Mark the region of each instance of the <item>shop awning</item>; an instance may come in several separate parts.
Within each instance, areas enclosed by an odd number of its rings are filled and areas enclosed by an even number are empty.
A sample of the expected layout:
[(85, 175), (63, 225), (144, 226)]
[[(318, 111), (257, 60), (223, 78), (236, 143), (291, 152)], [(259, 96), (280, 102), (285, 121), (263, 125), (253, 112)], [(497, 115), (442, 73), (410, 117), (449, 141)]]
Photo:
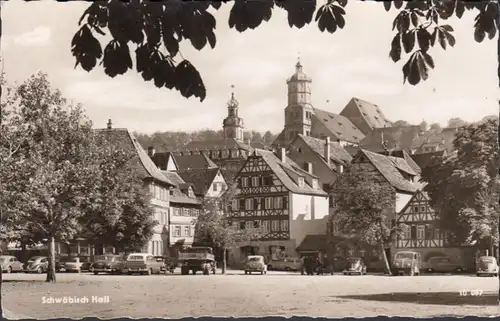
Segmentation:
[(296, 250), (299, 252), (312, 252), (316, 251), (320, 252), (324, 252), (326, 248), (326, 235), (306, 235), (306, 236), (302, 242), (297, 248)]

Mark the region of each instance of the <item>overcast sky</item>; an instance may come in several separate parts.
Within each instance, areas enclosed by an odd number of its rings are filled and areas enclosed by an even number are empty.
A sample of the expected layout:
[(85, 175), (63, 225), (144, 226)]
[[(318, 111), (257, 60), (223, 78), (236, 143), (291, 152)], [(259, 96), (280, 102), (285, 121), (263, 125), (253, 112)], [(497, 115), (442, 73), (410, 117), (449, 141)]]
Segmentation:
[(393, 35), (391, 29), (394, 12), (386, 13), (381, 4), (349, 1), (346, 28), (333, 34), (321, 33), (315, 24), (299, 30), (289, 28), (284, 11), (276, 9), (270, 22), (264, 24), (256, 30), (242, 33), (229, 29), (227, 21), (231, 4), (226, 4), (217, 14), (217, 46), (213, 51), (208, 47), (199, 52), (186, 43), (181, 44), (182, 54), (198, 68), (207, 86), (207, 98), (202, 104), (195, 98), (185, 99), (176, 91), (158, 89), (150, 82), (145, 83), (136, 71), (112, 79), (106, 76), (101, 67), (89, 73), (74, 67), (75, 62), (70, 51), (70, 41), (78, 28), (77, 23), (80, 16), (89, 4), (85, 2), (59, 3), (52, 1), (30, 2), (10, 1), (3, 4), (3, 22), (2, 53), (8, 80), (20, 82), (39, 70), (47, 72), (52, 83), (68, 98), (83, 105), (96, 127), (104, 127), (109, 117), (117, 127), (124, 127), (142, 132), (181, 130), (189, 131), (204, 128), (221, 129), (223, 119), (227, 113), (226, 105), (233, 85), (247, 129), (279, 131), (283, 128), (283, 110), (286, 106), (286, 79), (292, 75), (299, 52), (304, 71), (312, 78), (312, 100), (315, 107), (338, 114), (352, 96), (377, 103), (390, 120), (404, 119), (417, 124), (424, 119), (429, 123), (439, 122), (444, 126), (450, 117), (458, 116), (468, 121), (478, 120), (487, 115), (497, 114), (496, 40), (477, 44), (473, 38), (473, 13), (466, 13), (462, 20), (449, 20), (455, 30), (456, 46), (446, 51), (436, 47), (432, 52), (437, 67), (428, 81), (415, 87), (402, 84), (402, 63), (396, 64), (387, 56)]

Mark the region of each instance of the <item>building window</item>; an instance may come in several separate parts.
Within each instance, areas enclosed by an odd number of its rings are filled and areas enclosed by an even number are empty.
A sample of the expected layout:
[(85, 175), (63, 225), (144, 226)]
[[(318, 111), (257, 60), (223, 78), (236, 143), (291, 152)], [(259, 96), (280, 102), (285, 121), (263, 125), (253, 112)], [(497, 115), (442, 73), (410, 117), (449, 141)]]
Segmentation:
[(403, 239), (411, 239), (411, 230), (410, 226), (405, 226), (403, 232)]
[(191, 227), (189, 226), (185, 226), (184, 229), (184, 235), (190, 237), (191, 235)]
[(255, 187), (259, 186), (260, 184), (259, 185), (260, 177), (258, 176), (254, 176), (256, 177), (252, 177), (252, 186)]
[(312, 179), (312, 186), (314, 189), (318, 189), (318, 180), (316, 179)]
[(273, 208), (272, 204), (273, 206), (273, 198), (269, 197), (266, 197), (265, 200), (265, 209), (271, 209)]
[(261, 208), (261, 198), (254, 198), (254, 209), (256, 210), (260, 210)]
[(228, 158), (229, 156), (229, 151), (227, 150), (223, 150), (221, 154), (223, 155), (220, 157), (224, 158)]
[(275, 220), (271, 221), (271, 230), (274, 231), (278, 231), (279, 229), (279, 222), (278, 220)]
[(248, 187), (248, 177), (242, 177), (241, 179), (241, 183), (242, 187)]
[(282, 197), (275, 197), (274, 200), (274, 208), (277, 209), (282, 209), (283, 207), (283, 201)]
[(298, 180), (298, 186), (300, 187), (304, 187), (304, 179), (303, 177), (299, 177)]
[(237, 199), (233, 199), (232, 202), (232, 209), (233, 211), (237, 211), (238, 209), (238, 201)]
[(245, 200), (245, 209), (248, 210), (252, 210), (254, 209), (253, 200), (254, 199), (249, 198)]
[(281, 231), (288, 231), (289, 223), (289, 221), (287, 220), (282, 220), (280, 224), (281, 225), (280, 228), (281, 226)]
[(424, 213), (426, 212), (426, 210), (425, 206), (421, 206), (421, 212)]
[(220, 183), (214, 182), (213, 185), (213, 191), (218, 191), (218, 188)]
[(237, 150), (233, 150), (231, 153), (231, 158), (238, 158), (238, 151)]
[(268, 220), (264, 220), (261, 225), (261, 229), (263, 233), (269, 233), (270, 229), (270, 221)]
[(264, 176), (263, 181), (263, 185), (268, 186), (274, 185), (273, 184), (273, 177), (271, 176)]
[(180, 237), (181, 235), (181, 226), (175, 226), (174, 229), (174, 237)]
[(416, 206), (414, 208), (414, 213), (418, 213), (419, 212), (419, 208), (420, 207)]
[(417, 239), (425, 239), (425, 227), (424, 225), (421, 225), (417, 226)]
[(438, 228), (435, 228), (434, 233), (435, 238), (439, 239), (441, 238), (440, 231)]
[(239, 208), (240, 210), (244, 210), (245, 208), (245, 199), (239, 199)]

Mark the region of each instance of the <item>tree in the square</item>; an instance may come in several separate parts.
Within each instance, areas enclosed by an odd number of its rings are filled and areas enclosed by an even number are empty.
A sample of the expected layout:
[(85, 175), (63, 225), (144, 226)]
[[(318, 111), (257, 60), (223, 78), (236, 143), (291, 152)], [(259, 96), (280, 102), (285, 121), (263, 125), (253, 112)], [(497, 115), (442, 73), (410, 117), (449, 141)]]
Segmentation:
[(403, 225), (395, 224), (395, 210), (396, 194), (393, 188), (387, 184), (368, 179), (361, 172), (353, 171), (346, 171), (332, 187), (332, 194), (334, 203), (333, 212), (333, 223), (337, 225), (338, 230), (341, 234), (348, 235), (356, 235), (361, 242), (365, 242), (376, 247), (383, 257), (385, 270), (386, 274), (390, 274), (389, 260), (386, 254), (386, 249), (390, 247), (393, 241), (398, 234), (402, 232)]
[(450, 241), (458, 244), (469, 242), (486, 245), (491, 251), (494, 245), (498, 245), (498, 214), (500, 209), (498, 203), (500, 183), (497, 167), (499, 161), (498, 140), (498, 119), (487, 119), (486, 121), (469, 125), (459, 129), (453, 144), (457, 152), (435, 162), (423, 170), (422, 179), (428, 184), (424, 187), (430, 197), (432, 206), (437, 209), (442, 230), (446, 231)]
[(212, 245), (221, 249), (223, 254), (222, 261), (222, 273), (225, 274), (227, 262), (227, 251), (232, 247), (242, 242), (247, 242), (253, 240), (257, 240), (263, 236), (260, 227), (242, 227), (239, 223), (231, 214), (231, 202), (235, 194), (235, 187), (230, 186), (223, 196), (219, 198), (208, 198), (204, 200), (199, 216), (195, 219), (196, 233), (196, 237), (209, 241)]
[(81, 218), (82, 234), (92, 242), (99, 253), (105, 245), (111, 245), (119, 252), (125, 252), (138, 251), (149, 241), (153, 234), (153, 228), (158, 222), (154, 221), (154, 210), (151, 204), (151, 194), (138, 171), (138, 163), (137, 156), (132, 150), (122, 148), (103, 134), (96, 137), (96, 158), (95, 187), (92, 192), (91, 196), (87, 197), (82, 205), (85, 213)]
[[(16, 98), (11, 105), (6, 105), (4, 111), (10, 110), (10, 114), (1, 124), (8, 126), (12, 120), (18, 122), (28, 131), (23, 137), (19, 149), (6, 164), (2, 163), (2, 172), (9, 171), (9, 175), (2, 181), (3, 193), (8, 193), (10, 198), (0, 200), (2, 209), (7, 209), (8, 214), (13, 213), (12, 224), (5, 226), (9, 228), (19, 224), (24, 232), (29, 232), (33, 242), (43, 242), (49, 245), (49, 267), (46, 280), (53, 283), (56, 279), (55, 270), (55, 240), (70, 240), (79, 230), (78, 218), (82, 215), (80, 206), (93, 187), (93, 173), (95, 173), (93, 147), (93, 133), (91, 124), (79, 106), (69, 106), (58, 90), (52, 88), (46, 74), (38, 73), (14, 89)], [(12, 229), (6, 233), (16, 231)]]

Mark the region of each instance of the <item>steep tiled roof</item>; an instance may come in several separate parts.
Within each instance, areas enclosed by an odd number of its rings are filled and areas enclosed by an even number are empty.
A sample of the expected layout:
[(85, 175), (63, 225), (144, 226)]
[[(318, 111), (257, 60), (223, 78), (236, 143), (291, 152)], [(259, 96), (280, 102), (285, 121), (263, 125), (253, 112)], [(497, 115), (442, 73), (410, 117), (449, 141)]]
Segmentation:
[(165, 183), (173, 186), (176, 185), (163, 175), (158, 167), (154, 163), (133, 135), (126, 129), (116, 128), (112, 129), (96, 129), (95, 131), (96, 135), (100, 135), (116, 145), (126, 150), (133, 150), (137, 156), (140, 174), (145, 178), (151, 178), (162, 183)]
[(169, 199), (171, 203), (185, 204), (198, 205), (202, 202), (195, 197), (190, 197), (182, 192), (182, 187), (187, 184), (176, 172), (162, 171), (162, 174), (166, 176), (170, 181), (175, 182), (178, 187), (174, 187)]
[(412, 168), (415, 173), (420, 174), (421, 174), (421, 169), (419, 165), (414, 161), (408, 152), (405, 151), (407, 150), (401, 150), (397, 151), (393, 151), (390, 155), (396, 157), (404, 159), (408, 165)]
[(340, 139), (353, 143), (358, 143), (364, 138), (364, 134), (347, 118), (341, 115), (331, 113), (320, 109), (314, 108), (314, 112), (313, 116), (321, 123), (334, 135)]
[(286, 142), (285, 139), (285, 130), (283, 129), (280, 133), (275, 139), (271, 145), (273, 147), (277, 147), (284, 146)]
[[(377, 105), (367, 101), (354, 97), (353, 97), (343, 109), (340, 114), (349, 118), (355, 125), (359, 121), (363, 120), (371, 129), (378, 128), (391, 127), (392, 123), (388, 120)], [(361, 119), (355, 119), (351, 109), (356, 108)]]
[[(344, 165), (350, 164), (352, 157), (339, 143), (335, 142), (330, 142), (330, 160), (334, 162)], [(325, 140), (303, 135), (298, 135), (297, 139), (301, 139), (316, 153), (325, 161), (324, 154)], [(332, 163), (332, 167), (335, 167), (335, 164)]]
[(398, 150), (405, 149), (410, 150), (418, 148), (420, 146), (421, 142), (420, 126), (406, 126), (402, 127), (374, 128), (372, 132), (366, 135), (365, 139), (360, 144), (361, 148), (376, 152), (384, 151), (383, 143), (385, 140), (386, 148)]
[(216, 168), (217, 166), (205, 153), (203, 153), (192, 155), (180, 155), (174, 156), (178, 166), (178, 170), (196, 169), (207, 168)]
[(258, 149), (271, 150), (271, 148), (263, 143), (264, 142), (250, 142), (250, 146), (254, 149)]
[(211, 168), (207, 169), (203, 168), (201, 169), (192, 169), (180, 170), (177, 172), (182, 179), (186, 182), (194, 185), (195, 189), (194, 191), (196, 195), (204, 196), (210, 187), (216, 176), (219, 172), (219, 168)]
[(411, 156), (415, 162), (419, 167), (423, 169), (427, 167), (433, 163), (435, 161), (439, 161), (444, 155), (445, 157), (445, 152), (446, 151), (443, 150), (439, 151), (427, 153), (424, 153), (411, 155)]
[(402, 172), (415, 176), (417, 175), (407, 163), (404, 159), (391, 156), (388, 156), (372, 152), (365, 150), (361, 150), (360, 153), (364, 154), (392, 186), (396, 189), (400, 191), (407, 192), (414, 192), (421, 187), (418, 183), (411, 182), (405, 179), (401, 173)]
[(176, 160), (171, 152), (156, 152), (151, 158), (157, 167), (158, 167), (163, 170), (165, 170), (169, 160), (172, 159), (177, 166)]
[[(327, 194), (318, 186), (317, 190), (311, 187), (312, 179), (317, 179), (317, 176), (311, 174), (301, 169), (297, 164), (287, 157), (284, 163), (271, 151), (256, 149), (254, 155), (263, 159), (286, 188), (294, 193), (326, 196)], [(305, 181), (304, 187), (300, 187), (298, 184), (298, 177), (303, 177)]]
[(212, 140), (202, 141), (193, 141), (184, 146), (180, 148), (181, 151), (210, 150), (236, 149), (241, 149), (245, 150), (250, 151), (252, 148), (246, 144), (233, 138), (227, 138), (225, 139)]

